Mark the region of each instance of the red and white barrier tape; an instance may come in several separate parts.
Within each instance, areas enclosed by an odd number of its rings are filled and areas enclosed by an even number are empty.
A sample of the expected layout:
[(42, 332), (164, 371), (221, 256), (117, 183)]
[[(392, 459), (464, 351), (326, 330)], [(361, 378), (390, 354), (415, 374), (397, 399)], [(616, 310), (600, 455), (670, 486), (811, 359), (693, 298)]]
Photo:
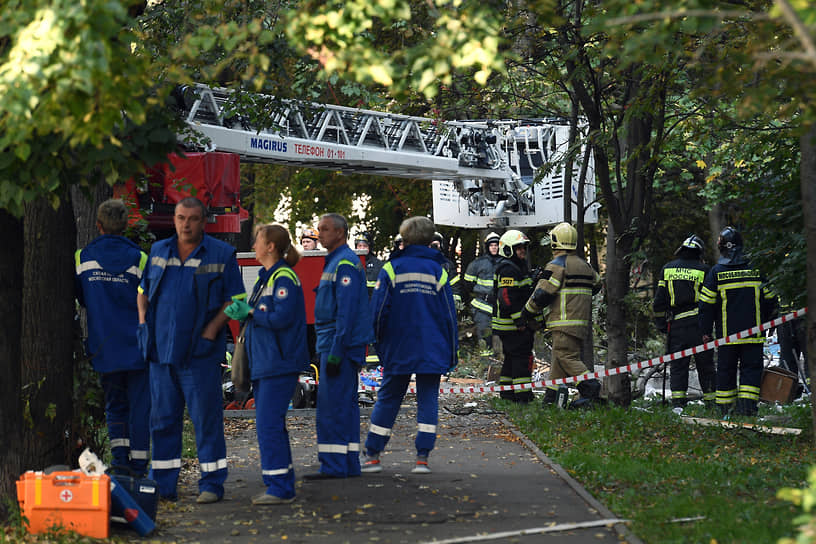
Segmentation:
[[(439, 394), (487, 393), (492, 392), (535, 389), (553, 385), (577, 384), (582, 381), (628, 373), (637, 370), (647, 368), (702, 352), (752, 336), (760, 332), (768, 330), (807, 314), (807, 308), (803, 308), (762, 324), (716, 340), (677, 352), (630, 364), (597, 372), (562, 378), (515, 385), (439, 388)], [(376, 391), (379, 387), (361, 385), (359, 390), (370, 391)], [(416, 394), (416, 389), (412, 386), (407, 392)]]

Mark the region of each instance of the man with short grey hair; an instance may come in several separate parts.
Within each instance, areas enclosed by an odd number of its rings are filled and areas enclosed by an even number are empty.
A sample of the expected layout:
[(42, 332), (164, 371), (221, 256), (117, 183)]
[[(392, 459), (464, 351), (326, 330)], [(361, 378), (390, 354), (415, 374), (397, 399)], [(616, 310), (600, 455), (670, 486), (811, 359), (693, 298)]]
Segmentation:
[(317, 340), (317, 351), (320, 355), (320, 365), (316, 425), (320, 471), (305, 475), (304, 479), (346, 478), (360, 475), (360, 432), (358, 396), (358, 372), (364, 361), (366, 345), (373, 342), (365, 274), (359, 258), (347, 244), (348, 223), (342, 215), (331, 213), (322, 216), (318, 225), (319, 242), (328, 252), (316, 295), (314, 311)]

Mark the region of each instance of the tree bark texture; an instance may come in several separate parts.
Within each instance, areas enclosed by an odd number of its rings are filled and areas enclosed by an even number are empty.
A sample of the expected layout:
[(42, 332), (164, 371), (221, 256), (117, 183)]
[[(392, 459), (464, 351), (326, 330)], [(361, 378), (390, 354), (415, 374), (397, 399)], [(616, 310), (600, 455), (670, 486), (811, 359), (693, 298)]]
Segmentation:
[(26, 206), (24, 225), (23, 295), (22, 330), (23, 446), (25, 454), (25, 469), (42, 469), (50, 465), (68, 463), (73, 452), (71, 446), (74, 318), (74, 270), (75, 224), (70, 198), (65, 198), (56, 210), (43, 198)]
[[(816, 123), (812, 123), (804, 132), (800, 138), (801, 156), (802, 157), (800, 179), (802, 200), (807, 246), (807, 301), (808, 313), (806, 317), (807, 343), (807, 353), (810, 354), (809, 369), (811, 384), (816, 384), (816, 365), (813, 361), (813, 354), (816, 354), (816, 317), (813, 312), (816, 312)], [(811, 403), (813, 427), (816, 432), (816, 403)]]
[[(608, 344), (606, 368), (613, 368), (627, 364), (628, 360), (628, 348), (627, 315), (625, 298), (629, 290), (629, 262), (626, 257), (632, 249), (627, 237), (618, 237), (610, 220), (607, 232), (607, 258), (606, 281), (607, 311), (607, 340)], [(605, 378), (605, 383), (608, 400), (627, 407), (631, 402), (631, 394), (630, 381), (625, 373)]]
[(0, 369), (2, 375), (0, 382), (0, 434), (3, 438), (3, 445), (0, 449), (0, 522), (7, 517), (6, 506), (16, 500), (15, 482), (22, 471), (21, 424), (20, 384), (21, 380), (20, 349), (23, 278), (23, 220), (14, 217), (4, 210), (0, 210), (0, 230), (3, 234), (4, 242), (0, 247)]

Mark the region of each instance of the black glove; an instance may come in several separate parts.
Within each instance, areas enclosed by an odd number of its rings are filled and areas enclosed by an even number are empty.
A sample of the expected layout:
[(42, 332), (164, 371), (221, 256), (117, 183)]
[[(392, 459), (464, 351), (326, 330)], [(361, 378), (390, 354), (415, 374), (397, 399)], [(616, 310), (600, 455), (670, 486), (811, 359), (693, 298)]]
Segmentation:
[(330, 355), (327, 359), (326, 369), (325, 370), (326, 374), (330, 377), (335, 377), (340, 375), (340, 365), (341, 361), (340, 357), (334, 355)]

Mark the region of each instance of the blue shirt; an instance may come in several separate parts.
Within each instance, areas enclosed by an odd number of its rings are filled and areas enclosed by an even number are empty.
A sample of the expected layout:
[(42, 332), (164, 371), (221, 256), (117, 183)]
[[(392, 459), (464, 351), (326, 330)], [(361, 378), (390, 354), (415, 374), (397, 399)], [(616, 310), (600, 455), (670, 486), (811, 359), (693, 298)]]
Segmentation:
[(205, 234), (203, 240), (195, 250), (182, 262), (178, 253), (176, 236), (153, 244), (140, 289), (149, 299), (148, 322), (154, 348), (151, 352), (150, 358), (163, 364), (187, 365), (192, 361), (218, 362), (223, 359), (226, 351), (226, 332), (223, 328), (213, 342), (201, 337), (204, 327), (219, 314), (224, 303), (246, 296), (245, 290), (233, 247)]

